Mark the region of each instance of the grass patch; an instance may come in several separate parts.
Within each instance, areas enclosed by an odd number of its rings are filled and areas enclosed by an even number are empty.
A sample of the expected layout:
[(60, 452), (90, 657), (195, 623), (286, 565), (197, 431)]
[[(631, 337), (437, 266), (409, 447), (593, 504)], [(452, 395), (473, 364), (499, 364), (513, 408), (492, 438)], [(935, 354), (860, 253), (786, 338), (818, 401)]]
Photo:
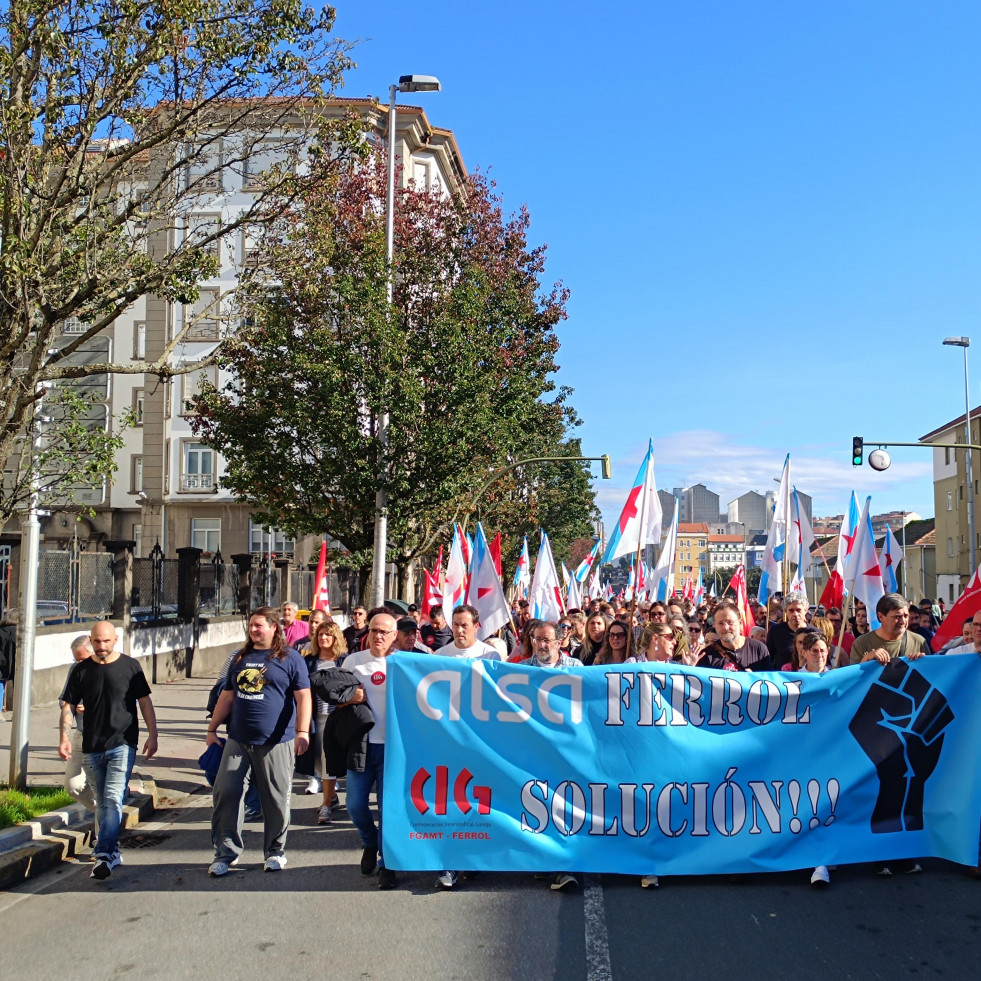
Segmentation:
[(61, 787), (32, 787), (25, 793), (0, 785), (0, 829), (7, 828), (50, 811), (63, 808), (73, 803), (73, 798)]

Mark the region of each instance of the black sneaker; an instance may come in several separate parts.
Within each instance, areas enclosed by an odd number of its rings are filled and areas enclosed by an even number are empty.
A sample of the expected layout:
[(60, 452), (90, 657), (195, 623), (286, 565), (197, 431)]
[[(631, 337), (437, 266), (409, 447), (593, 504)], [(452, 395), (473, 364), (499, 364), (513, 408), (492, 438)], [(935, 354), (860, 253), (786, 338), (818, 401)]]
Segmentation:
[(99, 880), (104, 880), (109, 878), (112, 874), (112, 867), (109, 860), (103, 859), (99, 859), (96, 863), (91, 872), (89, 877)]
[(378, 888), (381, 890), (392, 890), (396, 885), (398, 880), (395, 871), (383, 867), (379, 872)]
[(377, 866), (377, 858), (378, 852), (377, 847), (364, 847), (360, 862), (360, 870), (362, 875), (367, 876), (372, 875)]

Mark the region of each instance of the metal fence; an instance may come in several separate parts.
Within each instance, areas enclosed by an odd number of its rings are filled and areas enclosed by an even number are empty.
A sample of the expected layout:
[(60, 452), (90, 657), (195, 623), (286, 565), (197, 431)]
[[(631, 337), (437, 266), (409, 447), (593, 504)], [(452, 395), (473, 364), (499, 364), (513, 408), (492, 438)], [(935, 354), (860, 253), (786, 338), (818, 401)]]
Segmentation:
[(73, 542), (67, 550), (43, 550), (39, 556), (37, 598), (38, 620), (48, 623), (71, 622), (108, 616), (112, 614), (114, 591), (113, 555), (103, 552), (81, 552), (77, 542)]
[(224, 562), (220, 552), (216, 552), (212, 560), (200, 563), (200, 615), (205, 616), (218, 616), (238, 613), (239, 568), (237, 564)]
[(309, 609), (312, 603), (316, 576), (316, 572), (293, 568), (290, 572), (290, 593), (292, 600), (302, 609)]
[(253, 565), (251, 581), (251, 592), (250, 609), (255, 609), (265, 605), (277, 607), (281, 605), (281, 577), (278, 568), (263, 556), (257, 564)]
[(176, 618), (178, 611), (178, 559), (165, 559), (161, 546), (155, 545), (147, 558), (137, 558), (133, 560), (133, 583), (131, 599), (133, 620), (141, 621), (156, 621)]

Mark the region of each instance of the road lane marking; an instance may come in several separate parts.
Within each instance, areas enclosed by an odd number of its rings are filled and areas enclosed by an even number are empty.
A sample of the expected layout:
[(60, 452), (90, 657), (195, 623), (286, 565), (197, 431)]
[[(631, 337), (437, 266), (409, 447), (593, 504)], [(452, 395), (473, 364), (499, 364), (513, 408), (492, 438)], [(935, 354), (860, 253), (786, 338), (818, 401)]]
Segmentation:
[(587, 981), (612, 981), (612, 975), (602, 882), (600, 876), (591, 874), (584, 877), (584, 907)]

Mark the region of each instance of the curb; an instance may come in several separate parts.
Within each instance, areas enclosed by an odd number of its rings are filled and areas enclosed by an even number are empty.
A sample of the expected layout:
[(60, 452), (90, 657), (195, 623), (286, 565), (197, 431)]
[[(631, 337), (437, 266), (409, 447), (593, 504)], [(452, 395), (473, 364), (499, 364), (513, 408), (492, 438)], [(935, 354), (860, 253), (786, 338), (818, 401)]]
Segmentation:
[[(94, 816), (82, 804), (74, 804), (66, 808), (42, 815), (35, 819), (0, 831), (0, 889), (8, 889), (78, 856), (87, 843), (91, 843)], [(147, 776), (141, 778), (134, 774), (131, 784), (131, 792), (125, 807), (120, 829), (129, 829), (148, 819), (156, 810), (158, 797), (157, 787), (153, 779)], [(132, 793), (132, 785), (142, 783), (142, 793)]]

